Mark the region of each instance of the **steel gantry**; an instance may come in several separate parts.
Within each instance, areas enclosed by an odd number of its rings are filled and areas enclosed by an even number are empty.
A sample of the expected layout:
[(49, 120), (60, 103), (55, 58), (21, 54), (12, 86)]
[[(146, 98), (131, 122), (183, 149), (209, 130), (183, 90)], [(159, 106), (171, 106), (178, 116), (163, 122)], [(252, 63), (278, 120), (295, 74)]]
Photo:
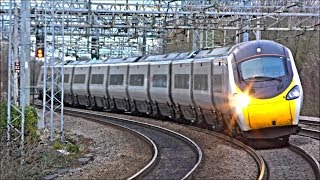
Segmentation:
[[(63, 88), (64, 74), (63, 70), (64, 58), (68, 55), (89, 55), (95, 58), (103, 58), (162, 53), (166, 53), (171, 51), (196, 50), (203, 47), (215, 47), (231, 43), (245, 41), (250, 39), (260, 39), (262, 33), (266, 31), (319, 31), (320, 23), (319, 19), (320, 7), (318, 0), (210, 0), (203, 1), (189, 0), (115, 0), (110, 1), (90, 0), (0, 0), (1, 32), (1, 65), (3, 65), (5, 54), (7, 54), (8, 72), (7, 83), (8, 91), (7, 95), (8, 109), (8, 141), (11, 140), (10, 132), (14, 129), (21, 135), (21, 144), (23, 144), (24, 120), (24, 107), (29, 103), (30, 75), (29, 64), (36, 48), (43, 45), (45, 57), (36, 59), (44, 62), (44, 71), (42, 125), (51, 129), (51, 141), (54, 137), (55, 118), (59, 119), (60, 126), (59, 131), (61, 139), (63, 139)], [(18, 105), (22, 108), (16, 108), (20, 114), (21, 124), (20, 129), (14, 127), (12, 122), (18, 119), (10, 119), (10, 108), (14, 108)], [(43, 34), (43, 41), (38, 40), (39, 34)], [(177, 43), (185, 40), (188, 43)], [(20, 67), (19, 74), (16, 67)], [(254, 38), (248, 36), (254, 34)], [(62, 108), (57, 113), (58, 108)]]
[(21, 168), (24, 163), (24, 156), (25, 110), (25, 106), (29, 100), (30, 95), (29, 86), (29, 65), (28, 63), (30, 59), (30, 41), (27, 39), (30, 39), (30, 4), (27, 0), (20, 3), (11, 1), (7, 2), (1, 2), (1, 7), (0, 11), (7, 13), (6, 15), (2, 14), (2, 19), (1, 23), (2, 31), (1, 46), (6, 46), (7, 53), (1, 48), (1, 54), (7, 54), (6, 59), (1, 58), (1, 64), (7, 60), (7, 71), (7, 110), (7, 143), (8, 147), (14, 146), (13, 142), (20, 141), (18, 150), (21, 156)]
[[(49, 127), (50, 131), (50, 140), (53, 141), (55, 137), (54, 138), (54, 133), (57, 125), (61, 125), (58, 131), (62, 142), (64, 138), (63, 127), (64, 121), (63, 108), (64, 106), (63, 101), (64, 87), (63, 89), (64, 75), (64, 56), (65, 52), (64, 41), (64, 27), (65, 17), (64, 6), (66, 1), (62, 0), (56, 0), (54, 1), (49, 1), (44, 4), (40, 4), (44, 9), (37, 13), (38, 17), (38, 27), (41, 28), (41, 32), (43, 32), (43, 39), (44, 55), (43, 76), (42, 74), (43, 82), (43, 105), (41, 123), (42, 121), (41, 127)], [(60, 123), (54, 123), (55, 120), (59, 122)]]

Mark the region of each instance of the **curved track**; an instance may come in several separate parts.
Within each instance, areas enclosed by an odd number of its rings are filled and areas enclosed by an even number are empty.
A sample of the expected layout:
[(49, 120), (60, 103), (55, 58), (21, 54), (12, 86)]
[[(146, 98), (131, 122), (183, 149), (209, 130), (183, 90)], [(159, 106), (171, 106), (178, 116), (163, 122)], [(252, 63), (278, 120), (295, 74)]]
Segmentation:
[(320, 131), (306, 128), (302, 128), (298, 135), (303, 136), (309, 137), (317, 140), (320, 140)]
[(237, 140), (219, 133), (211, 131), (202, 131), (204, 130), (193, 126), (188, 126), (193, 130), (197, 131), (211, 135), (217, 137), (233, 144), (241, 148), (249, 154), (250, 154), (256, 163), (258, 167), (258, 172), (257, 179), (259, 180), (266, 179), (267, 173), (266, 165), (263, 159), (259, 153), (255, 150), (249, 146)]
[(320, 179), (320, 169), (319, 162), (314, 158), (306, 152), (300, 148), (294, 145), (289, 145), (288, 147), (277, 149), (257, 150), (263, 158), (267, 166), (268, 171), (266, 179)]
[[(257, 179), (265, 179), (267, 172), (266, 165), (262, 157), (259, 155), (257, 151), (248, 146), (243, 143), (228, 136), (226, 136), (222, 134), (211, 131), (204, 131), (204, 129), (188, 125), (186, 125), (190, 128), (195, 131), (201, 132), (209, 135), (214, 136), (229, 142), (241, 148), (245, 151), (252, 156), (257, 165), (258, 169)], [(104, 113), (102, 112), (98, 112), (92, 113), (92, 111), (88, 110), (83, 110), (71, 108), (65, 108), (65, 113), (70, 115), (73, 116), (78, 116), (85, 111), (89, 113), (83, 114), (82, 118), (88, 119), (89, 116), (91, 120), (92, 120), (96, 121), (100, 123), (110, 123), (109, 119), (120, 120), (124, 120), (128, 122), (133, 122), (133, 121), (130, 120), (117, 117), (104, 115)], [(149, 169), (152, 169), (152, 167), (156, 161), (152, 160), (146, 167), (142, 169), (130, 178), (130, 179), (143, 177), (145, 175), (143, 174), (148, 174)], [(195, 169), (198, 167), (202, 158), (202, 152), (200, 152), (199, 155), (198, 162), (188, 174), (186, 174), (184, 178), (190, 177)], [(201, 150), (195, 143), (191, 143), (196, 147), (196, 149), (201, 151)], [(154, 149), (154, 153), (157, 153), (158, 151), (155, 147)], [(116, 123), (115, 126), (118, 127), (120, 123)], [(93, 116), (97, 116), (99, 118), (93, 118)], [(148, 142), (150, 147), (153, 145)], [(103, 120), (98, 120), (103, 117)], [(167, 176), (165, 176), (166, 178), (167, 180)], [(176, 132), (171, 132), (174, 133)], [(154, 157), (156, 156), (155, 154)]]
[(302, 128), (298, 135), (309, 137), (315, 139), (320, 140), (320, 122), (319, 118), (313, 117), (309, 117), (301, 116), (299, 122), (300, 123)]
[(134, 175), (129, 178), (130, 179), (136, 178), (151, 179), (185, 179), (191, 177), (193, 172), (199, 165), (202, 159), (202, 152), (198, 145), (190, 139), (180, 134), (164, 128), (145, 123), (142, 123), (125, 119), (103, 115), (103, 113), (77, 109), (65, 108), (65, 114), (80, 117), (101, 123), (105, 123), (131, 130), (148, 139), (148, 141), (152, 141), (154, 155), (151, 161), (142, 169)]

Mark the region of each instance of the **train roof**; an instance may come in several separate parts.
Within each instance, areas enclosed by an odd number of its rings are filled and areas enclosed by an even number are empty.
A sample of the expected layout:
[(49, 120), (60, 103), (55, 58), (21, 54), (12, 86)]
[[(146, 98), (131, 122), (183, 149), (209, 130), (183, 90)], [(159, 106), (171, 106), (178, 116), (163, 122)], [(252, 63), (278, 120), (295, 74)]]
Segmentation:
[(196, 59), (199, 58), (211, 57), (220, 56), (224, 56), (228, 54), (232, 47), (233, 46), (226, 46), (228, 47), (213, 48), (215, 49), (202, 50), (197, 53), (194, 58)]
[[(182, 61), (186, 60), (187, 61), (191, 59), (198, 60), (203, 58), (216, 57), (221, 57), (226, 56), (233, 51), (237, 56), (238, 59), (256, 53), (255, 51), (258, 47), (262, 47), (263, 51), (268, 52), (275, 52), (278, 54), (282, 54), (283, 50), (281, 45), (275, 42), (267, 40), (257, 40), (245, 42), (230, 46), (226, 46), (212, 49), (207, 49), (189, 52), (184, 52), (180, 53), (176, 52), (167, 54), (153, 55), (140, 56), (124, 58), (114, 58), (103, 60), (98, 60), (76, 61), (66, 62), (67, 65), (79, 65), (102, 64), (117, 64), (141, 62), (156, 62), (177, 61)], [(239, 49), (243, 49), (240, 53)]]
[(148, 62), (163, 61), (170, 61), (176, 58), (179, 54), (180, 53), (173, 53), (169, 54), (155, 55), (146, 56), (142, 57), (142, 59), (138, 61), (141, 62)]
[(238, 44), (236, 44), (232, 49), (233, 54), (234, 52), (236, 62), (240, 62), (247, 57), (253, 56), (259, 54), (264, 54), (275, 55), (286, 56), (288, 52), (284, 46), (276, 42), (268, 40), (255, 40), (253, 41), (249, 41)]

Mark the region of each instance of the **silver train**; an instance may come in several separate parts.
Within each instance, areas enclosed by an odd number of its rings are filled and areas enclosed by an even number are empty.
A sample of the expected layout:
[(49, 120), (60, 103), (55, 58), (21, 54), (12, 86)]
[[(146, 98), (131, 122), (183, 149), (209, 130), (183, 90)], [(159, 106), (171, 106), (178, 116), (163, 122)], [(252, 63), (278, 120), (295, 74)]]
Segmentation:
[[(300, 81), (291, 51), (284, 46), (275, 42), (266, 40), (258, 40), (241, 43), (233, 46), (193, 52), (179, 53), (92, 61), (78, 61), (66, 63), (64, 67), (64, 100), (65, 105), (88, 107), (95, 109), (108, 110), (116, 112), (128, 112), (134, 114), (146, 114), (156, 118), (167, 117), (175, 121), (197, 124), (218, 131), (226, 132), (230, 135), (240, 135), (249, 139), (283, 139), (287, 140), (290, 135), (299, 132), (298, 120), (302, 102), (303, 93)], [(43, 85), (43, 73), (40, 73), (39, 86)]]

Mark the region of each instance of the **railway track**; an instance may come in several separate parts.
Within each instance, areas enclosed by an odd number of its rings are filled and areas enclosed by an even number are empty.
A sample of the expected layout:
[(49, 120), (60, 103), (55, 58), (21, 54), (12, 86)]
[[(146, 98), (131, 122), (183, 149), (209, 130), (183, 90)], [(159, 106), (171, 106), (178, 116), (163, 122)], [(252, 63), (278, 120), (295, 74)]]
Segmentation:
[(315, 139), (320, 140), (320, 118), (310, 117), (300, 116), (300, 124), (302, 128), (298, 135), (303, 136), (309, 137)]
[[(204, 132), (203, 129), (198, 128), (193, 126), (189, 126), (190, 129), (196, 131), (200, 132), (213, 136), (217, 137), (233, 144), (241, 148), (245, 151), (252, 156), (257, 165), (258, 169), (257, 179), (264, 179), (267, 173), (266, 171), (266, 167), (264, 161), (260, 155), (255, 150), (239, 141), (236, 140), (224, 135), (210, 131), (206, 131)], [(168, 169), (169, 172), (167, 173), (163, 172), (160, 172), (165, 175), (160, 179), (172, 179), (172, 177), (168, 176), (168, 173), (178, 173), (177, 172), (177, 167), (173, 167), (173, 170), (172, 168)], [(130, 122), (137, 123), (136, 121), (132, 121), (127, 119), (111, 116), (103, 115), (103, 112), (98, 112), (100, 117), (100, 115), (108, 119), (113, 117), (116, 121), (120, 119), (121, 120), (129, 121)], [(141, 177), (148, 179), (155, 179), (151, 176), (145, 177), (146, 176), (140, 175), (138, 176)], [(190, 173), (181, 179), (186, 179), (184, 178), (190, 177), (191, 172), (190, 170)], [(184, 156), (189, 153), (182, 151), (185, 153), (178, 153)], [(159, 167), (159, 171), (163, 171), (165, 169), (163, 169)], [(160, 128), (160, 127), (152, 125), (149, 127), (156, 127)], [(158, 137), (159, 139), (163, 139), (163, 137)], [(173, 179), (177, 178), (176, 174)], [(176, 133), (170, 130), (168, 130), (171, 132)], [(87, 116), (86, 116), (82, 118), (87, 118)], [(156, 177), (160, 177), (158, 174)], [(167, 138), (165, 138), (166, 140), (167, 142)], [(200, 149), (199, 147), (196, 149)], [(185, 157), (183, 158), (187, 158), (189, 157)], [(78, 108), (77, 111), (79, 110)], [(74, 114), (69, 114), (72, 115)], [(149, 123), (148, 126), (150, 125)]]
[[(124, 120), (124, 124), (127, 123), (140, 124), (140, 123), (126, 119), (117, 117), (108, 115), (108, 116), (101, 112), (80, 109), (68, 108), (66, 106), (64, 111), (66, 115), (81, 117), (85, 119), (91, 120), (99, 123), (113, 125), (116, 127), (122, 127), (126, 130), (131, 131), (140, 136), (142, 136), (152, 149), (153, 148), (154, 155), (153, 159), (146, 167), (142, 169), (129, 179), (137, 178), (146, 177), (153, 179), (152, 176), (146, 176), (146, 174), (151, 174), (150, 169), (155, 169), (151, 167), (157, 162), (156, 158), (158, 151), (156, 145), (158, 143), (153, 143), (152, 138), (148, 138), (149, 136), (139, 132), (135, 130), (131, 130), (131, 128), (127, 129), (127, 126), (119, 122)], [(257, 165), (258, 169), (257, 179), (265, 179), (266, 174), (267, 174), (266, 170), (266, 166), (262, 158), (257, 151), (248, 146), (241, 142), (232, 138), (212, 131), (208, 131), (200, 128), (188, 125), (188, 127), (192, 130), (203, 133), (220, 138), (237, 146), (242, 149), (249, 154), (253, 158)], [(191, 176), (193, 172), (200, 163), (202, 156), (202, 152), (200, 152), (199, 155), (197, 164), (182, 178), (179, 179), (184, 179)], [(165, 129), (148, 124), (142, 123), (143, 124), (150, 127), (164, 129), (161, 131), (168, 131)], [(189, 142), (187, 143), (191, 144), (196, 147), (197, 151), (201, 151), (201, 150), (195, 143)], [(175, 134), (188, 140), (189, 139), (185, 137), (174, 132), (169, 130), (169, 132)], [(163, 172), (165, 176), (162, 178), (169, 179), (168, 173)], [(42, 105), (38, 105), (40, 109)], [(172, 168), (167, 170), (172, 171)], [(161, 137), (158, 139), (162, 139)], [(173, 168), (176, 169), (176, 167)]]
[(320, 179), (320, 169), (319, 162), (312, 156), (297, 146), (290, 144), (288, 147), (277, 149), (258, 150), (259, 154), (263, 157), (267, 167), (267, 174), (266, 178), (269, 179)]
[(257, 165), (258, 169), (257, 179), (259, 180), (266, 179), (267, 173), (266, 165), (262, 157), (257, 151), (243, 143), (237, 140), (225, 135), (211, 131), (203, 131), (203, 129), (200, 129), (196, 127), (190, 126), (189, 128), (193, 130), (207, 134), (213, 136), (217, 137), (233, 144), (239, 147), (245, 151), (252, 156)]
[(164, 128), (145, 123), (138, 122), (126, 119), (104, 115), (100, 112), (97, 112), (80, 109), (65, 108), (65, 114), (73, 116), (80, 117), (100, 123), (112, 125), (116, 127), (124, 128), (137, 134), (145, 139), (145, 140), (153, 150), (153, 157), (149, 163), (141, 170), (129, 178), (130, 179), (140, 178), (147, 179), (184, 179), (192, 177), (193, 171), (200, 165), (202, 158), (202, 151), (197, 144), (190, 139), (181, 134), (175, 132)]

